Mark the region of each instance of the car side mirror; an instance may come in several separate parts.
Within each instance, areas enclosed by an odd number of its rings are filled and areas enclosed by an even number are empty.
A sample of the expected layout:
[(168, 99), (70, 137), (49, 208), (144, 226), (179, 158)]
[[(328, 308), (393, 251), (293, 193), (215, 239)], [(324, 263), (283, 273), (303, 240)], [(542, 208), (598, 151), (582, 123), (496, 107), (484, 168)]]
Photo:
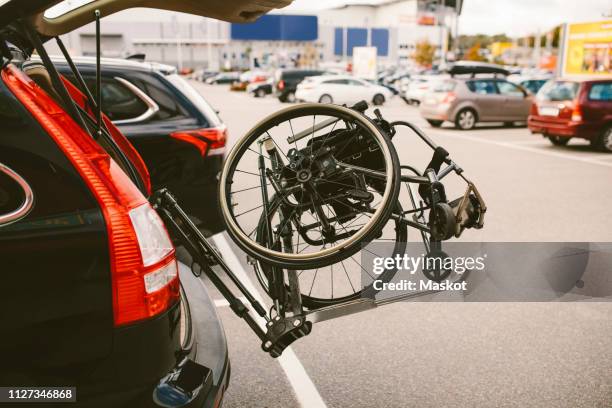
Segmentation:
[(0, 163), (0, 228), (11, 223), (18, 221), (26, 216), (32, 210), (34, 203), (34, 197), (33, 192), (30, 186), (20, 175), (6, 165)]

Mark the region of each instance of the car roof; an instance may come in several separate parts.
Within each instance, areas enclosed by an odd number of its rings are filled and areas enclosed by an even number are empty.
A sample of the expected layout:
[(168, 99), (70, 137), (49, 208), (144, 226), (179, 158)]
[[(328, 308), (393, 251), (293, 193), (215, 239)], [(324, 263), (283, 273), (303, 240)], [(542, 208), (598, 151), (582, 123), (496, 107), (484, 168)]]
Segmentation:
[(361, 78), (356, 78), (351, 76), (345, 75), (332, 74), (332, 75), (326, 74), (328, 75), (323, 75), (311, 77), (308, 79), (322, 81), (326, 80), (347, 79), (357, 79), (359, 80)]
[[(146, 62), (133, 60), (114, 58), (101, 58), (101, 65), (105, 68), (114, 68), (122, 70), (129, 70), (146, 71), (150, 72), (157, 71), (167, 74), (177, 72), (176, 68), (172, 66), (155, 62)], [(82, 57), (73, 57), (71, 58), (76, 65), (82, 67), (95, 67), (96, 63), (96, 58), (94, 57), (80, 56)], [(50, 56), (52, 62), (57, 65), (67, 65), (66, 59), (62, 56)], [(33, 56), (31, 60), (40, 61), (39, 57)]]

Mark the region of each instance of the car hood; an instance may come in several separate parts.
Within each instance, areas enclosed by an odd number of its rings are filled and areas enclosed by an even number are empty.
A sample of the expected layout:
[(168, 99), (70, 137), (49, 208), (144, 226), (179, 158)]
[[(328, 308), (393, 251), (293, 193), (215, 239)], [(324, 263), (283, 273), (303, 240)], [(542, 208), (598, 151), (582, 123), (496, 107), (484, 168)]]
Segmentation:
[(293, 0), (174, 0), (97, 0), (89, 1), (85, 0), (73, 1), (73, 3), (83, 3), (82, 5), (56, 17), (52, 18), (45, 17), (44, 12), (51, 7), (63, 1), (57, 0), (0, 0), (0, 28), (23, 16), (29, 17), (38, 32), (45, 36), (54, 36), (64, 34), (89, 23), (94, 20), (94, 12), (97, 8), (103, 17), (130, 8), (141, 7), (182, 12), (232, 22), (244, 23), (253, 21), (273, 9), (282, 8), (292, 3)]

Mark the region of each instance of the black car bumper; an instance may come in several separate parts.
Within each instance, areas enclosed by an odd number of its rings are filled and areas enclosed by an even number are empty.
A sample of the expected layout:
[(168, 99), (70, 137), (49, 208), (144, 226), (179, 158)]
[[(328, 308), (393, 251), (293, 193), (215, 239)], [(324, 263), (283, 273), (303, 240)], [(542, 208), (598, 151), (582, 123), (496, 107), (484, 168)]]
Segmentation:
[[(77, 403), (69, 406), (88, 407), (154, 407), (165, 406), (209, 408), (219, 406), (229, 381), (230, 368), (225, 334), (213, 302), (201, 281), (193, 275), (190, 268), (179, 261), (179, 273), (181, 281), (183, 303), (176, 305), (158, 318), (116, 330), (112, 356), (100, 363), (88, 379), (88, 385), (77, 385)], [(191, 372), (186, 374), (187, 365)], [(159, 401), (165, 402), (160, 406)]]
[(191, 330), (186, 330), (190, 328), (185, 326), (185, 347), (191, 350), (190, 357), (193, 361), (212, 370), (212, 386), (208, 392), (188, 406), (199, 407), (215, 407), (219, 406), (229, 382), (230, 368), (227, 345), (224, 331), (213, 301), (210, 297), (206, 288), (201, 280), (193, 275), (190, 269), (181, 263), (180, 276), (183, 289), (187, 300), (186, 304), (190, 318), (184, 320), (191, 324)]

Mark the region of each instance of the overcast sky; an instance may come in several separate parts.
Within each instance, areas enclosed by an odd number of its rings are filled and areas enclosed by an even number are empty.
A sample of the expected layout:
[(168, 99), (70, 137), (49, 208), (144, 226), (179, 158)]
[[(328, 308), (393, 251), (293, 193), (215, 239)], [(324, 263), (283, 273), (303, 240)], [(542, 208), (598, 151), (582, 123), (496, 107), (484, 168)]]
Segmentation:
[[(537, 30), (546, 31), (559, 23), (568, 22), (585, 21), (602, 18), (603, 13), (610, 14), (612, 10), (612, 0), (464, 0), (463, 11), (459, 21), (459, 32), (465, 34), (474, 34), (478, 33), (491, 34), (505, 33), (510, 36), (522, 36), (533, 33)], [(309, 10), (345, 4), (344, 0), (296, 0), (289, 8), (297, 10)], [(370, 3), (379, 1), (350, 0), (351, 3)]]

